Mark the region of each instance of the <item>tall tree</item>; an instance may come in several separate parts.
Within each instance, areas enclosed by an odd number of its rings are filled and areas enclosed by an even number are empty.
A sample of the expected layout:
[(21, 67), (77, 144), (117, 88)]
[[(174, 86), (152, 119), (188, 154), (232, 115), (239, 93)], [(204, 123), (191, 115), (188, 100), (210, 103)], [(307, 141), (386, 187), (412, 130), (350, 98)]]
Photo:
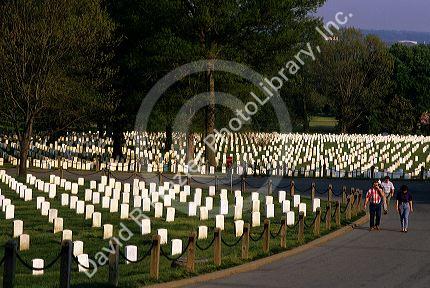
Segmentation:
[(321, 82), (321, 92), (328, 98), (339, 121), (340, 132), (344, 133), (353, 132), (371, 132), (379, 129), (378, 124), (378, 111), (389, 94), (392, 87), (391, 79), (393, 68), (393, 60), (385, 44), (378, 38), (374, 36), (364, 36), (356, 29), (344, 29), (339, 32), (338, 40), (328, 41), (323, 45), (320, 61), (316, 61), (318, 72)]
[(417, 124), (422, 113), (430, 110), (430, 45), (419, 45), (410, 47), (400, 44), (396, 44), (391, 47), (390, 50), (395, 59), (394, 79), (396, 92), (404, 99), (410, 101), (414, 108), (413, 111), (415, 125)]
[[(49, 122), (49, 118), (56, 114), (69, 115), (71, 119), (64, 120), (64, 122), (72, 122), (85, 115), (67, 112), (76, 108), (84, 114), (89, 100), (80, 97), (92, 95), (100, 83), (87, 72), (93, 70), (93, 65), (100, 62), (104, 55), (101, 51), (99, 46), (109, 42), (114, 26), (101, 5), (101, 1), (87, 0), (9, 0), (1, 2), (0, 7), (0, 81), (0, 112), (2, 116), (2, 121), (13, 127), (19, 138), (20, 150), (20, 163), (19, 172), (21, 176), (26, 174), (26, 164), (34, 126), (41, 123)], [(73, 105), (79, 102), (83, 105)]]
[[(318, 37), (314, 29), (320, 23), (320, 19), (313, 17), (312, 13), (326, 1), (322, 0), (301, 1), (297, 0), (242, 0), (166, 0), (152, 1), (140, 1), (134, 10), (143, 12), (133, 17), (134, 23), (142, 23), (138, 48), (133, 50), (133, 56), (140, 55), (139, 61), (134, 62), (134, 68), (143, 67), (136, 75), (150, 75), (148, 83), (179, 66), (193, 61), (205, 59), (209, 59), (205, 75), (189, 77), (169, 92), (171, 96), (186, 100), (188, 96), (203, 92), (209, 91), (210, 103), (206, 108), (205, 129), (207, 134), (213, 134), (217, 123), (215, 115), (220, 115), (216, 112), (225, 110), (215, 106), (215, 91), (236, 90), (240, 87), (239, 95), (249, 95), (249, 88), (232, 76), (217, 72), (213, 64), (215, 59), (231, 60), (245, 64), (255, 68), (262, 74), (273, 75), (296, 53), (308, 42)], [(215, 165), (215, 152), (206, 146), (206, 159), (210, 165)], [(263, 117), (270, 118), (270, 113), (266, 113)], [(124, 17), (117, 16), (123, 22)], [(173, 103), (182, 102), (174, 100)]]

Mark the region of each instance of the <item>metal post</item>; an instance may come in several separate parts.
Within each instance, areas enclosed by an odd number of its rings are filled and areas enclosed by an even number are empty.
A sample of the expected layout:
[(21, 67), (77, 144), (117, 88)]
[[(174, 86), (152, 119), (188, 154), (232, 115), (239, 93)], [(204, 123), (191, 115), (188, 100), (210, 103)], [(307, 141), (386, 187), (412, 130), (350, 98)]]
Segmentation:
[(73, 245), (72, 241), (68, 240), (64, 240), (62, 243), (61, 251), (60, 270), (60, 288), (70, 288), (71, 276), (72, 254), (73, 252)]

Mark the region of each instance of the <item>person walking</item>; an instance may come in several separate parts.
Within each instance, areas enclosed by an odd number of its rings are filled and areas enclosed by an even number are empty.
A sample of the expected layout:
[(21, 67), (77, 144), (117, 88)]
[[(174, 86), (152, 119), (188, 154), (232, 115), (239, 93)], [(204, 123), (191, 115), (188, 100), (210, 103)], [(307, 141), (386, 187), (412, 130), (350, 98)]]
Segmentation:
[(408, 189), (408, 186), (404, 185), (403, 185), (400, 190), (396, 196), (396, 206), (400, 216), (401, 227), (403, 232), (407, 233), (408, 231), (409, 219), (409, 214), (413, 212), (413, 201), (412, 196)]
[(368, 204), (369, 204), (370, 219), (370, 226), (369, 231), (375, 230), (375, 229), (379, 231), (380, 229), (379, 224), (380, 226), (382, 202), (384, 197), (383, 191), (379, 185), (379, 184), (378, 180), (374, 180), (372, 186), (368, 191), (366, 195), (366, 201), (365, 199), (364, 209), (366, 209)]
[(390, 201), (393, 196), (394, 198), (394, 193), (395, 189), (393, 184), (390, 180), (390, 176), (386, 176), (384, 180), (381, 184), (383, 191), (385, 195), (384, 208), (384, 214), (387, 214), (390, 206)]

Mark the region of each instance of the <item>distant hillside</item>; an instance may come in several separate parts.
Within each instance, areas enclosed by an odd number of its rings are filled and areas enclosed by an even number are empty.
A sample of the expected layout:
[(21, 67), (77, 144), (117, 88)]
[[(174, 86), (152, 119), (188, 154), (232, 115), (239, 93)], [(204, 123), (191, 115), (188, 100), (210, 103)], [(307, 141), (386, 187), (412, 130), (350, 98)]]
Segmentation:
[(404, 40), (415, 41), (421, 44), (423, 43), (428, 44), (430, 44), (430, 32), (413, 32), (409, 31), (375, 30), (363, 30), (361, 31), (365, 34), (371, 34), (379, 36), (383, 41), (389, 44), (392, 44)]

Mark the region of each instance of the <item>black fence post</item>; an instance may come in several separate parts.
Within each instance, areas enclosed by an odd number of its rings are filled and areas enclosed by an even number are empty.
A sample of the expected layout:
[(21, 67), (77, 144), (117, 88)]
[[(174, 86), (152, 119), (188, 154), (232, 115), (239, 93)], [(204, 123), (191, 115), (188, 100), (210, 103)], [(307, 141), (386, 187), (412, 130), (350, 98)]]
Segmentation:
[(112, 238), (110, 242), (111, 250), (112, 250), (109, 255), (109, 284), (114, 287), (118, 287), (119, 277), (119, 247), (118, 243), (116, 239)]
[(60, 288), (70, 288), (71, 276), (72, 254), (73, 250), (73, 245), (72, 241), (68, 240), (64, 240), (62, 243), (61, 253), (60, 268)]
[(4, 264), (3, 283), (3, 287), (6, 288), (10, 288), (14, 287), (15, 282), (16, 260), (17, 243), (13, 240), (9, 240), (6, 244), (5, 247), (5, 251), (4, 255), (5, 259)]

